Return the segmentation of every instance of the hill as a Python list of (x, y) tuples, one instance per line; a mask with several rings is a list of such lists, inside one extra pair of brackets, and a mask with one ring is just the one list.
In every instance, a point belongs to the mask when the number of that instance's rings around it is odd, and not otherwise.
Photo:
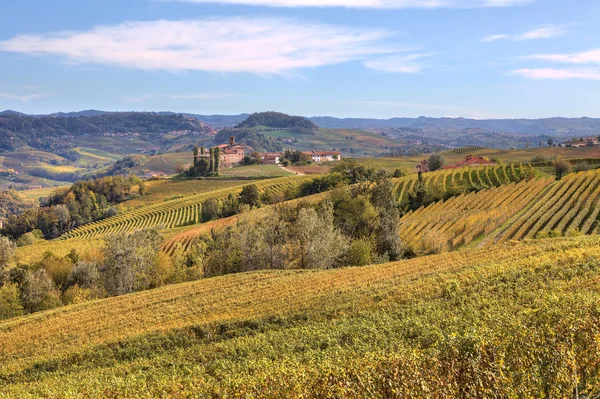
[(369, 397), (484, 397), (492, 394), (503, 397), (537, 397), (544, 392), (553, 397), (569, 397), (575, 390), (583, 397), (591, 397), (600, 391), (599, 369), (597, 297), (600, 293), (600, 242), (595, 238), (542, 241), (466, 251), (366, 267), (318, 271), (265, 271), (240, 274), (165, 287), (160, 289), (66, 307), (0, 323), (0, 397), (39, 398), (111, 397), (128, 398), (167, 397), (357, 397), (367, 393)]
[(292, 129), (306, 129), (310, 130), (318, 128), (317, 126), (309, 120), (303, 117), (289, 115), (277, 112), (262, 112), (250, 115), (247, 119), (237, 125), (238, 128), (253, 128), (259, 126)]

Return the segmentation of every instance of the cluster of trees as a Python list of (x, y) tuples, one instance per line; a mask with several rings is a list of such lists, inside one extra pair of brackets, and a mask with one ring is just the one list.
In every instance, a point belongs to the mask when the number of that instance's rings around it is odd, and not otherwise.
[(311, 131), (318, 128), (313, 122), (303, 117), (289, 115), (277, 112), (259, 112), (251, 115), (245, 120), (237, 125), (238, 128), (252, 128), (258, 126), (264, 126), (280, 128), (295, 128), (304, 129)]
[(265, 152), (277, 152), (283, 149), (283, 145), (268, 137), (249, 128), (241, 127), (243, 128), (227, 128), (223, 129), (216, 134), (214, 139), (216, 143), (224, 143), (228, 141), (230, 136), (235, 136), (237, 143), (243, 144), (251, 148), (256, 151)]
[(207, 160), (205, 156), (206, 154), (206, 148), (195, 146), (193, 152), (193, 162), (186, 174), (191, 177), (198, 176), (218, 175), (220, 168), (220, 147), (215, 147), (209, 149), (209, 159)]
[(160, 251), (161, 237), (155, 229), (137, 231), (130, 234), (121, 234), (108, 237), (103, 248), (81, 253), (73, 249), (67, 256), (61, 257), (49, 252), (44, 253), (40, 261), (27, 265), (10, 266), (14, 257), (15, 245), (6, 237), (0, 237), (0, 320), (20, 315), (93, 299), (126, 294), (137, 291), (154, 288), (167, 284), (176, 283), (198, 279), (203, 275), (192, 254), (186, 255), (179, 248), (172, 258)]
[(31, 243), (36, 238), (43, 237), (49, 239), (58, 237), (70, 229), (117, 214), (116, 210), (112, 205), (123, 201), (129, 197), (132, 186), (141, 181), (133, 175), (128, 177), (120, 176), (109, 176), (96, 179), (79, 181), (68, 188), (57, 190), (48, 197), (40, 201), (40, 207), (30, 208), (19, 214), (13, 214), (8, 218), (2, 231), (3, 234), (17, 241), (26, 234), (29, 235), (19, 242), (24, 245)]
[(310, 155), (302, 153), (300, 150), (294, 150), (287, 148), (283, 151), (283, 155), (280, 160), (280, 161), (284, 166), (288, 166), (289, 164), (296, 165), (307, 165), (312, 163), (312, 159)]
[(20, 196), (16, 190), (0, 190), (0, 217), (6, 218), (12, 215), (18, 215), (27, 210), (36, 207), (37, 205), (33, 200), (29, 200)]
[[(211, 232), (210, 236), (201, 237), (194, 250), (202, 260), (204, 273), (207, 277), (231, 273), (262, 269), (280, 269), (289, 268), (310, 269), (365, 265), (399, 259), (404, 254), (397, 232), (397, 226), (400, 214), (395, 201), (392, 183), (388, 178), (381, 179), (352, 187), (341, 186), (332, 191), (330, 198), (318, 204), (302, 203), (297, 206), (276, 206), (260, 217), (244, 216), (237, 225)], [(248, 191), (240, 195), (240, 202), (253, 203), (252, 207), (260, 204), (259, 192), (248, 187)]]

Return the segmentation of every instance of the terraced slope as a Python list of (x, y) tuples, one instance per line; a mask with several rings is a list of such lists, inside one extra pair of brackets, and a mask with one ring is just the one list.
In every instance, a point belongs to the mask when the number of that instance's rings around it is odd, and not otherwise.
[(600, 239), (595, 237), (545, 240), (468, 250), (374, 266), (320, 271), (267, 271), (238, 274), (167, 287), (126, 296), (85, 303), (0, 322), (0, 398), (157, 398), (228, 397), (380, 398), (533, 397), (572, 397), (574, 390), (583, 398), (600, 394), (600, 354), (596, 345), (600, 340), (598, 298), (600, 294)]
[(486, 236), (501, 226), (512, 217), (522, 210), (548, 186), (554, 179), (541, 179), (508, 184), (493, 188), (461, 195), (445, 201), (440, 201), (407, 214), (400, 221), (400, 232), (403, 242), (410, 244), (419, 241), (424, 233), (431, 231), (442, 233), (449, 241), (452, 248), (463, 245), (467, 245), (480, 236)]
[[(239, 193), (244, 185), (239, 186), (185, 197), (147, 206), (77, 228), (63, 235), (60, 239), (85, 239), (101, 237), (116, 233), (129, 232), (142, 228), (157, 227), (168, 229), (187, 224), (200, 223), (202, 204), (210, 198), (219, 199), (225, 198), (231, 193)], [(269, 189), (272, 194), (282, 193), (287, 189), (298, 185), (303, 181), (311, 178), (292, 176), (253, 183), (261, 189)]]

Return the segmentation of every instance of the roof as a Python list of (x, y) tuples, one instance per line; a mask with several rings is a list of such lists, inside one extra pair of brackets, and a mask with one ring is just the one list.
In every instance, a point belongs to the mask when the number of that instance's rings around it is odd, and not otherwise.
[(304, 152), (305, 154), (314, 155), (324, 156), (329, 155), (339, 155), (342, 153), (338, 151), (311, 151), (309, 152)]

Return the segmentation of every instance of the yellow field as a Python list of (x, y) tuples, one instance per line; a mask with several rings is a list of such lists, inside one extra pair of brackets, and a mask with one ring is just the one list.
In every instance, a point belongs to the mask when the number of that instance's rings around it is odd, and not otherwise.
[(380, 265), (321, 271), (266, 271), (238, 274), (165, 287), (155, 290), (79, 304), (0, 322), (0, 398), (74, 398), (301, 397), (378, 398), (431, 397), (486, 397), (492, 393), (501, 397), (536, 397), (545, 392), (554, 397), (568, 397), (577, 385), (580, 393), (600, 393), (599, 366), (600, 362), (597, 299), (600, 292), (600, 239), (595, 236), (582, 239), (557, 239), (463, 251)]

